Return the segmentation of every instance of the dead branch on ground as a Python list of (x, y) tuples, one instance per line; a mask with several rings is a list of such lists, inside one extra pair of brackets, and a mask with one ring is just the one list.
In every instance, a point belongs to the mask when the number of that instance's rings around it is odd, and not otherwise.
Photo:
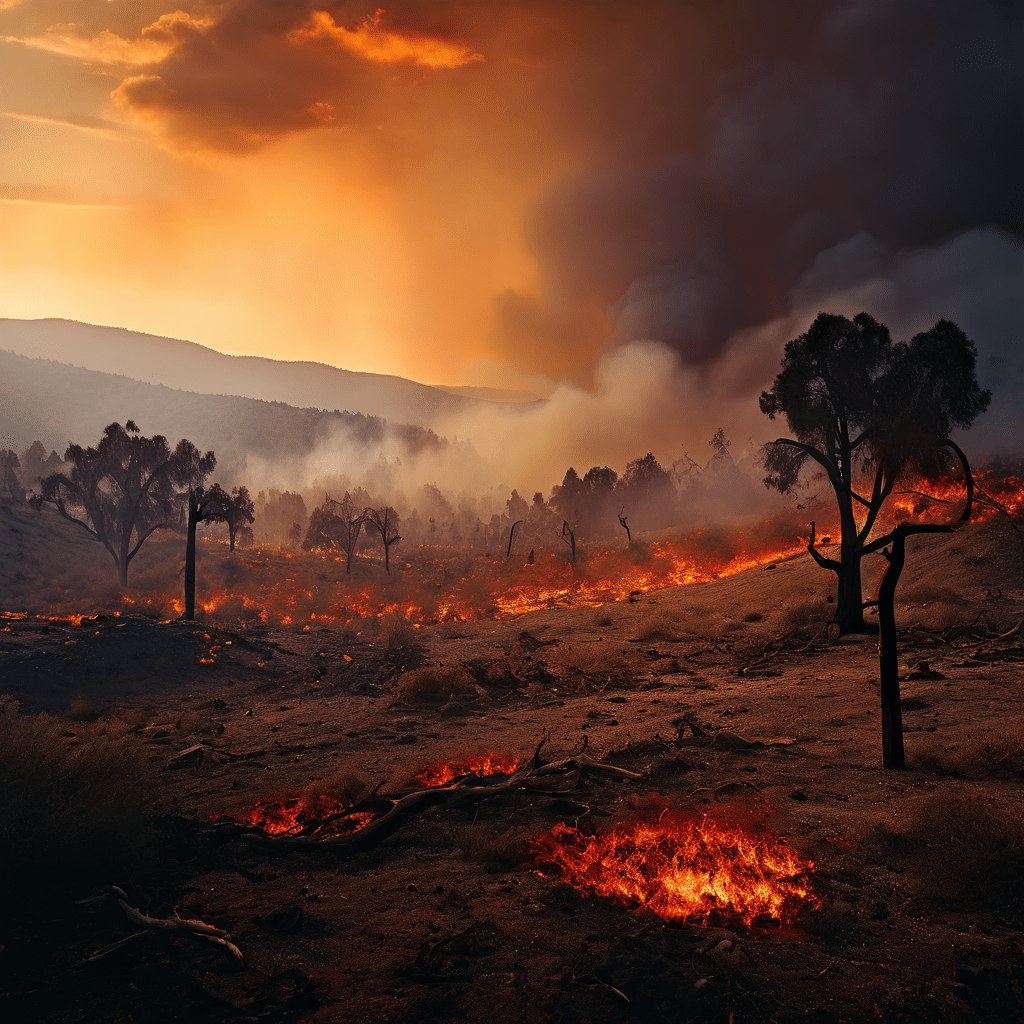
[[(225, 948), (240, 961), (243, 960), (242, 952), (228, 939), (228, 932), (199, 920), (182, 919), (177, 914), (172, 918), (154, 918), (144, 914), (129, 904), (127, 894), (117, 886), (104, 886), (102, 893), (77, 902), (81, 905), (92, 904), (103, 901), (109, 896), (114, 896), (125, 915), (131, 922), (144, 928), (156, 931), (183, 931)], [(130, 937), (102, 950), (81, 962), (86, 963), (105, 957), (135, 937)]]
[(585, 737), (580, 749), (562, 760), (546, 763), (539, 756), (545, 740), (539, 743), (531, 758), (511, 773), (497, 773), (483, 777), (472, 773), (461, 776), (445, 784), (392, 797), (373, 796), (354, 805), (345, 812), (349, 815), (369, 812), (377, 815), (359, 830), (341, 835), (330, 834), (323, 821), (308, 834), (269, 836), (261, 829), (249, 829), (238, 836), (243, 839), (262, 843), (279, 848), (325, 848), (337, 851), (369, 849), (393, 834), (416, 813), (430, 807), (442, 811), (453, 807), (471, 805), (520, 791), (551, 795), (569, 793), (586, 777), (626, 780), (642, 778), (640, 774), (594, 759), (584, 753), (588, 743)]

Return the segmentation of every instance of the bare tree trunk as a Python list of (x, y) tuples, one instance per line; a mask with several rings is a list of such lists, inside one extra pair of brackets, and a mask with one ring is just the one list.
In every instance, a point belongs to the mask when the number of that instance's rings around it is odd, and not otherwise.
[(507, 553), (507, 559), (510, 557), (513, 540), (516, 527), (524, 521), (520, 520), (513, 523), (510, 530), (510, 535)]
[(188, 502), (187, 539), (184, 579), (185, 591), (185, 608), (183, 619), (187, 621), (194, 621), (195, 615), (196, 545), (196, 530), (199, 519), (199, 507), (194, 491), (190, 490)]
[(897, 531), (893, 539), (891, 554), (887, 554), (888, 566), (881, 580), (878, 593), (879, 647), (882, 747), (883, 766), (892, 769), (904, 768), (905, 762), (898, 663), (897, 638), (894, 605), (894, 595), (905, 561), (905, 535)]
[(863, 615), (863, 606), (861, 572), (861, 559), (857, 550), (850, 555), (843, 550), (841, 568), (838, 574), (838, 586), (836, 620), (840, 630), (840, 634), (863, 633), (868, 631)]

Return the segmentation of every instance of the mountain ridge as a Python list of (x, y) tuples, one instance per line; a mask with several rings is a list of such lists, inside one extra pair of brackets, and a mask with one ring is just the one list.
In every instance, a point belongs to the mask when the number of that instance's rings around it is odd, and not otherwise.
[(233, 396), (287, 404), (291, 407), (344, 410), (383, 418), (395, 423), (414, 423), (426, 427), (442, 427), (451, 418), (494, 401), (481, 395), (460, 394), (393, 375), (354, 371), (308, 360), (292, 361), (259, 356), (230, 356), (195, 342), (57, 318), (26, 320), (0, 318), (0, 348), (18, 355), (51, 360), (69, 366), (121, 376), (149, 385), (158, 385), (195, 394)]

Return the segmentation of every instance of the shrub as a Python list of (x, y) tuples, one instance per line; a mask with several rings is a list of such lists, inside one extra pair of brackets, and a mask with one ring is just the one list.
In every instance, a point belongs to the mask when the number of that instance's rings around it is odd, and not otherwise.
[(449, 666), (439, 665), (420, 668), (402, 674), (398, 679), (395, 686), (396, 695), (407, 700), (434, 702), (446, 702), (458, 696), (477, 695), (472, 675), (462, 664)]
[(3, 884), (17, 885), (19, 869), (90, 868), (136, 863), (146, 853), (149, 841), (147, 811), (152, 794), (149, 766), (142, 743), (126, 723), (118, 721), (69, 723), (42, 713), (36, 717), (19, 714), (15, 701), (0, 699), (0, 857), (5, 869)]
[(383, 613), (381, 617), (381, 634), (385, 649), (394, 650), (407, 646), (412, 634), (412, 630), (407, 617), (400, 609), (394, 608)]

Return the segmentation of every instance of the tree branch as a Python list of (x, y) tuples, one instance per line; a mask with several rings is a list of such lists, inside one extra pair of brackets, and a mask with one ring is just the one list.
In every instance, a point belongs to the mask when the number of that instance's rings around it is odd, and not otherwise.
[(837, 573), (837, 575), (841, 573), (842, 567), (841, 563), (835, 560), (827, 558), (818, 553), (815, 547), (816, 537), (816, 526), (813, 520), (810, 525), (811, 529), (810, 535), (807, 546), (807, 549), (819, 566)]

